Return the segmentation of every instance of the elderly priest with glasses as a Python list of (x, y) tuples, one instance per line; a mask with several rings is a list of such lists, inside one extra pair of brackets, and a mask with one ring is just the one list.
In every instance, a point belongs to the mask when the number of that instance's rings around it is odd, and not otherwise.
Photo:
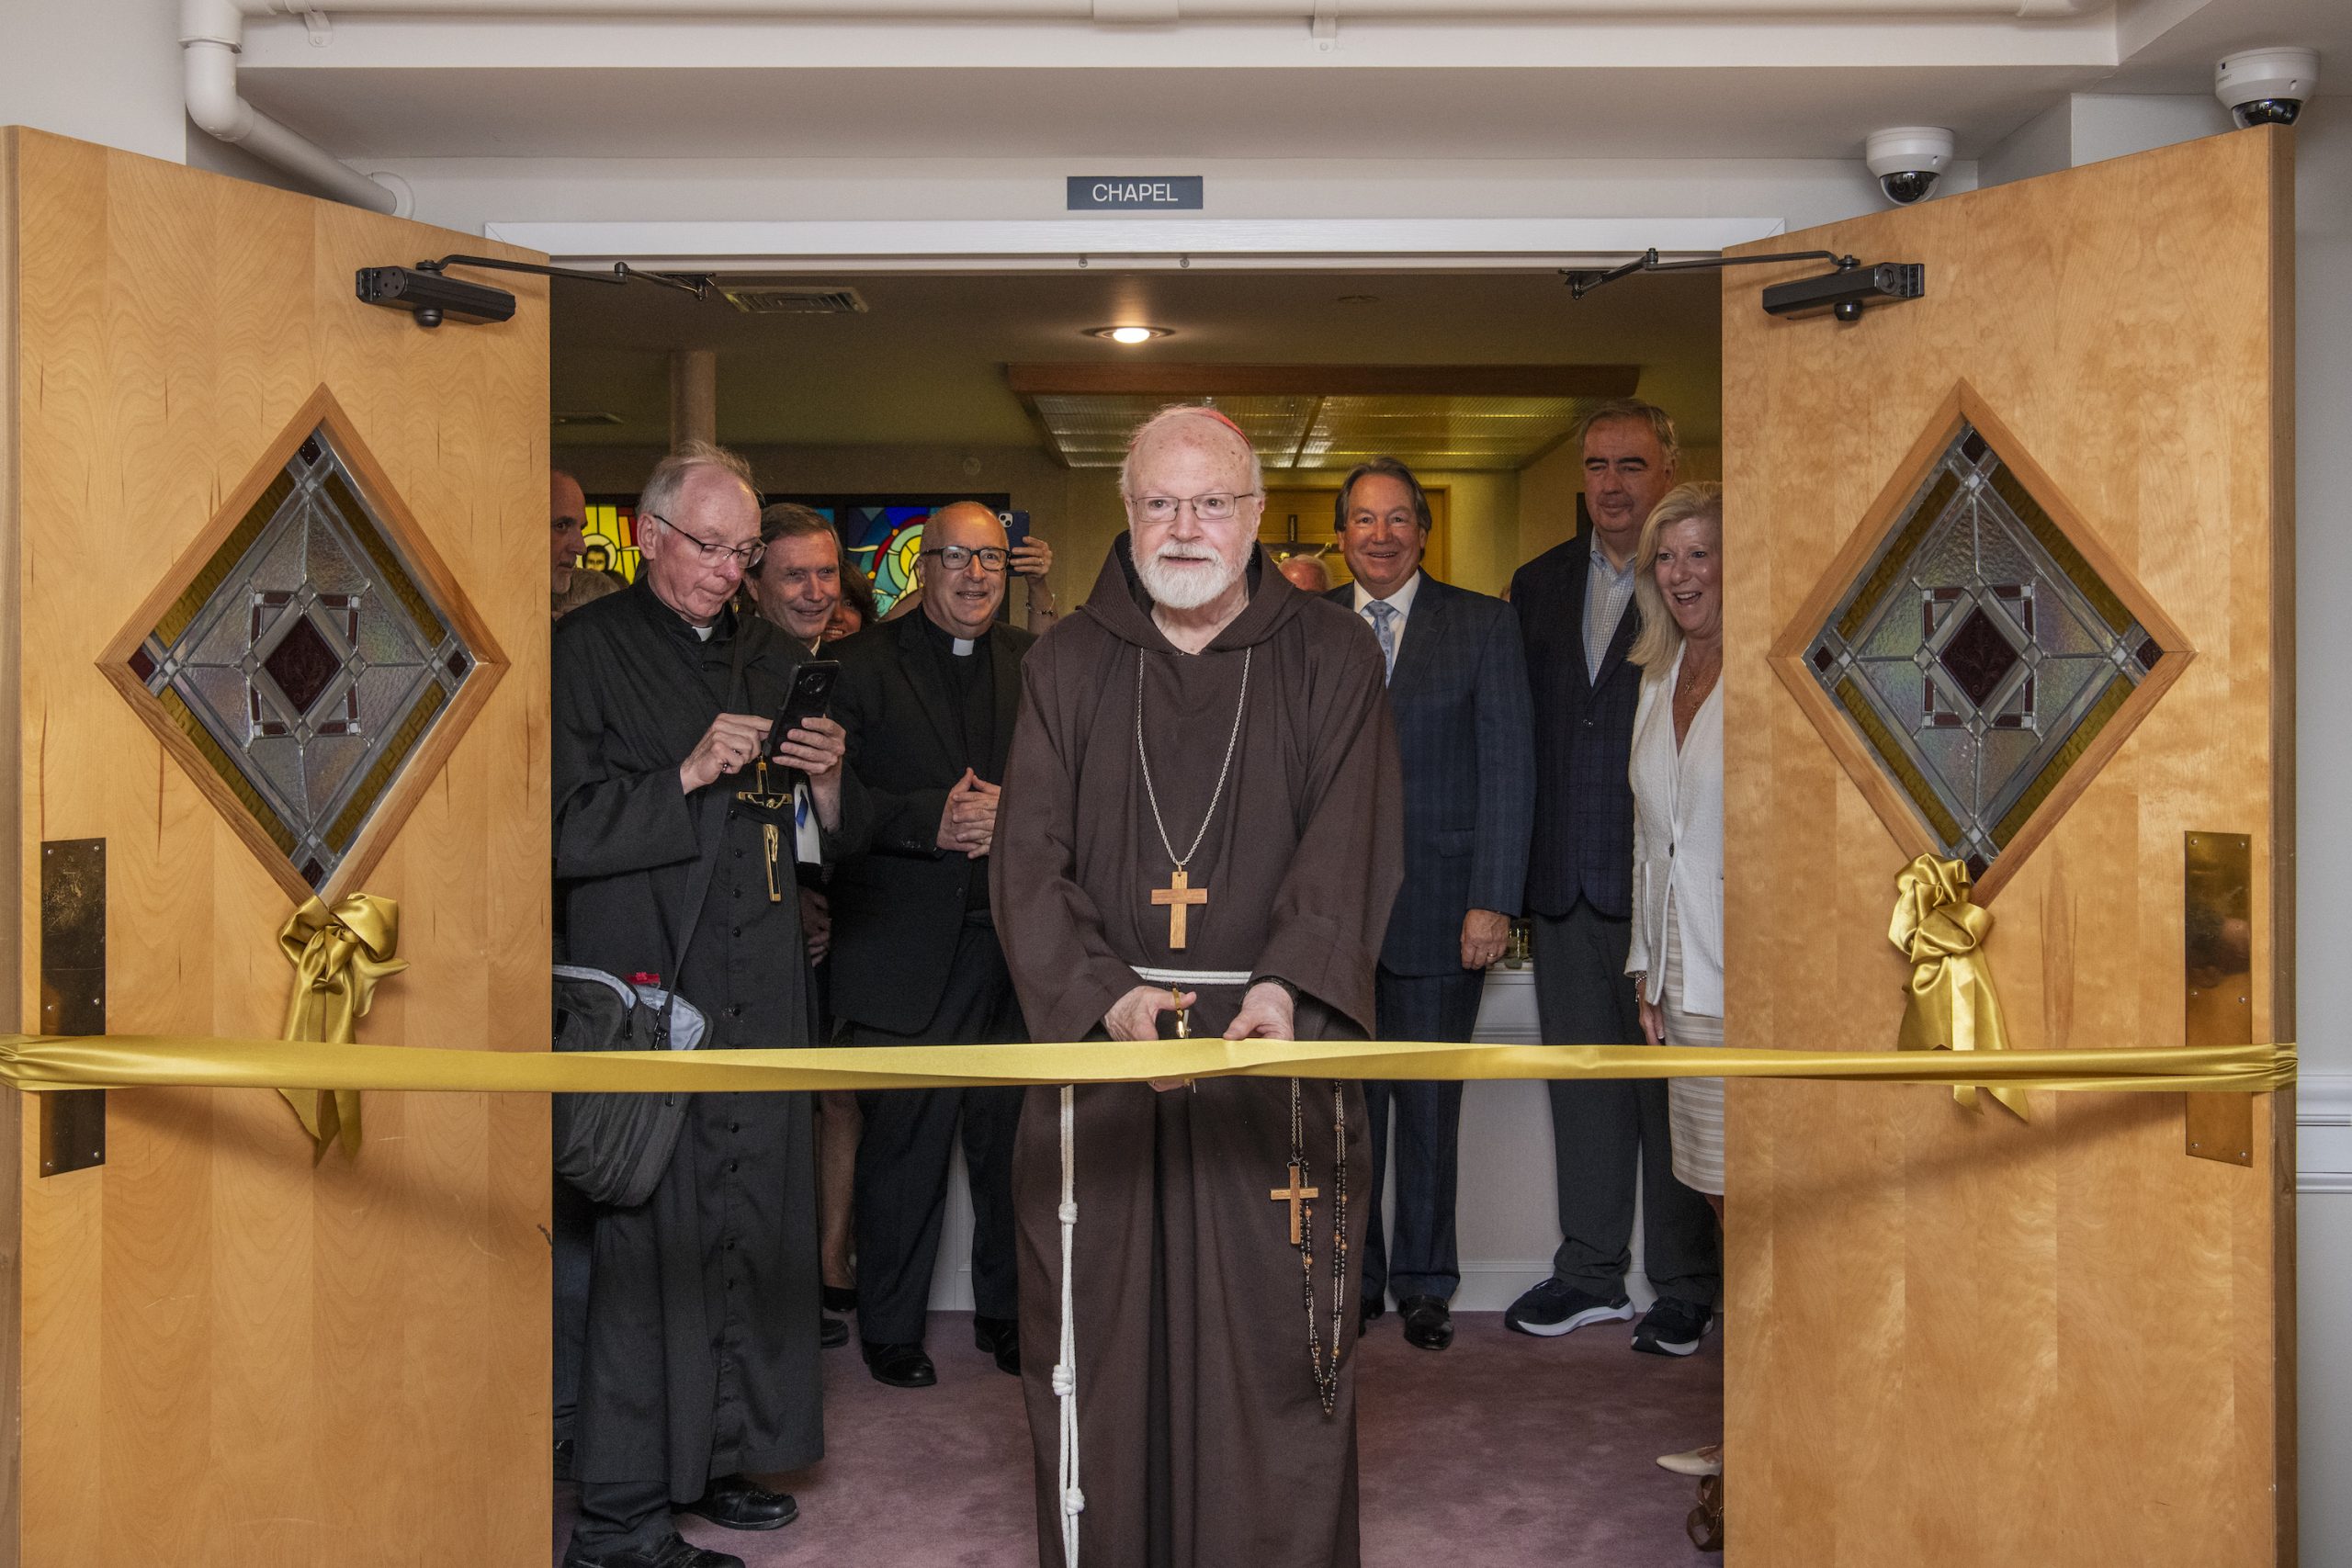
[[(651, 973), (706, 1017), (705, 1050), (812, 1044), (792, 862), (791, 773), (807, 777), (825, 853), (856, 839), (866, 815), (861, 790), (844, 775), (842, 730), (824, 718), (777, 736), (770, 730), (806, 652), (782, 630), (731, 607), (743, 575), (759, 562), (759, 502), (742, 460), (718, 448), (694, 443), (658, 465), (639, 501), (641, 570), (632, 586), (567, 615), (554, 630), (551, 760), (556, 875), (567, 897), (571, 961), (622, 977)], [(749, 1478), (806, 1467), (822, 1455), (813, 1139), (807, 1094), (691, 1095), (669, 1160), (643, 1202), (597, 1206), (574, 1464), (581, 1508), (565, 1568), (742, 1568), (739, 1558), (685, 1543), (673, 1523), (673, 1509), (738, 1530), (777, 1529), (795, 1518), (796, 1501)]]
[[(1255, 541), (1263, 488), (1251, 445), (1221, 413), (1192, 406), (1162, 412), (1136, 433), (1121, 479), (1127, 520), (1088, 600), (1030, 655), (996, 840), (994, 908), (1029, 1022), (1045, 1039), (1366, 1038), (1374, 1022), (1375, 960), (1401, 874), (1400, 783), (1379, 649), (1368, 626), (1341, 607), (1295, 590)], [(1037, 1471), (1041, 1561), (1049, 1567), (1351, 1568), (1359, 1562), (1353, 1371), (1361, 1247), (1371, 1174), (1364, 1098), (1352, 1081), (1222, 1077), (1029, 1090), (1015, 1155), (1025, 1388)]]
[[(1008, 582), (1007, 531), (988, 506), (962, 501), (935, 511), (925, 523), (918, 570), (923, 594), (919, 612), (867, 629), (840, 645), (842, 674), (833, 710), (847, 730), (850, 767), (873, 801), (876, 826), (865, 853), (842, 863), (831, 886), (834, 918), (831, 1003), (854, 1045), (939, 1045), (1017, 1042), (1026, 1035), (999, 941), (989, 883), (1001, 788), (1019, 703), (1021, 663), (1035, 638), (998, 619)], [(865, 1362), (876, 1380), (899, 1388), (931, 1387), (937, 1376), (923, 1342), (928, 1297), (943, 1225), (953, 1149), (961, 1130), (974, 1215), (971, 1258), (975, 1344), (1008, 1373), (1020, 1371), (1011, 1170), (1023, 1091), (1014, 1086), (859, 1091), (863, 1123), (854, 1174), (857, 1314)]]

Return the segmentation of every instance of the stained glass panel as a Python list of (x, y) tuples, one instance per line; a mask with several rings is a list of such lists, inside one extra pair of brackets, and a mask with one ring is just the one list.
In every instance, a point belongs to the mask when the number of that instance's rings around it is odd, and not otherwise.
[(1928, 826), (1945, 856), (1964, 860), (1980, 874), (2003, 851), (2164, 655), (2110, 584), (2103, 581), (1997, 450), (1975, 428), (1964, 427), (1922, 478), (1913, 498), (1804, 650), (1804, 665)]
[(401, 556), (324, 425), (313, 432), (172, 604), (128, 661), (132, 672), (311, 887), (325, 885), (403, 767), (478, 661), (449, 615)]

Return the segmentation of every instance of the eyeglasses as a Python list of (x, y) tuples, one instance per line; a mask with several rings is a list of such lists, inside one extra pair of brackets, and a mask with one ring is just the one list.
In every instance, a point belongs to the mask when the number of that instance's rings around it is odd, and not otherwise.
[(1158, 494), (1128, 498), (1128, 504), (1146, 520), (1154, 523), (1173, 522), (1186, 505), (1190, 505), (1196, 518), (1204, 522), (1219, 522), (1231, 519), (1238, 513), (1242, 502), (1258, 498), (1261, 492), (1212, 492), (1192, 497), (1174, 497)]
[(766, 544), (758, 542), (740, 547), (730, 547), (703, 539), (658, 513), (648, 513), (644, 514), (698, 547), (700, 562), (706, 566), (716, 566), (730, 558), (746, 575), (757, 570), (766, 552)]
[(929, 557), (936, 557), (946, 570), (956, 572), (965, 570), (976, 558), (984, 570), (990, 572), (1002, 571), (1008, 563), (1009, 554), (1007, 548), (997, 547), (968, 547), (960, 546), (946, 546), (922, 549), (920, 554)]

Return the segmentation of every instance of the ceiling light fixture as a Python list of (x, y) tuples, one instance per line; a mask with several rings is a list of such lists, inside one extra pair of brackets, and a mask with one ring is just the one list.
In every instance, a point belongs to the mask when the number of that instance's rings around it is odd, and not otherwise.
[(1133, 345), (1172, 335), (1171, 329), (1142, 325), (1119, 325), (1089, 329), (1087, 335), (1102, 338), (1125, 345)]

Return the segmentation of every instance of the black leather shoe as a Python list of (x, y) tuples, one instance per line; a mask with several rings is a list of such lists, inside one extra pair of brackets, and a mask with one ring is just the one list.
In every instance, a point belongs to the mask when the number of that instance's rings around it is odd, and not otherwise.
[(1452, 1344), (1453, 1333), (1448, 1304), (1443, 1300), (1431, 1296), (1422, 1295), (1408, 1298), (1400, 1303), (1404, 1337), (1408, 1344), (1429, 1350), (1442, 1350)]
[(777, 1529), (792, 1523), (797, 1515), (797, 1503), (791, 1495), (764, 1489), (744, 1476), (738, 1474), (711, 1479), (703, 1496), (692, 1503), (680, 1506), (674, 1511), (696, 1516), (730, 1529), (748, 1531)]
[(1017, 1319), (992, 1317), (976, 1314), (974, 1319), (975, 1343), (978, 1349), (992, 1354), (999, 1369), (1008, 1374), (1019, 1376), (1021, 1370)]
[(862, 1340), (863, 1354), (873, 1378), (888, 1385), (904, 1388), (932, 1387), (936, 1382), (935, 1367), (920, 1344), (881, 1344)]
[(648, 1550), (624, 1550), (594, 1556), (569, 1548), (562, 1561), (562, 1568), (746, 1568), (741, 1559), (724, 1553), (695, 1546), (673, 1534), (666, 1541)]
[(845, 1346), (849, 1339), (848, 1325), (838, 1317), (823, 1316), (820, 1320), (820, 1348), (829, 1349)]
[(1385, 1315), (1385, 1309), (1384, 1298), (1363, 1298), (1360, 1303), (1359, 1331), (1361, 1335), (1372, 1324)]
[(855, 1311), (857, 1298), (854, 1287), (835, 1287), (828, 1285), (820, 1287), (821, 1306), (827, 1312), (846, 1314)]

